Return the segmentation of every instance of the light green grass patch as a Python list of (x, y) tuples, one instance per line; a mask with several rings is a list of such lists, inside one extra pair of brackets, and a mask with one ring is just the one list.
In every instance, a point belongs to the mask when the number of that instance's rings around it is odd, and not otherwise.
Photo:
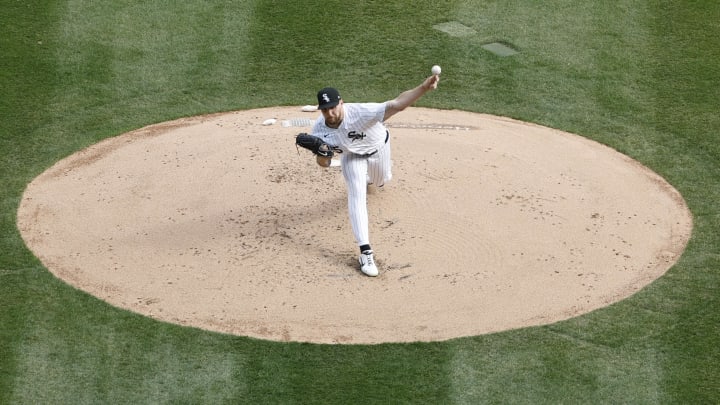
[(433, 25), (433, 28), (437, 30), (445, 33), (453, 37), (466, 37), (471, 36), (477, 34), (477, 31), (474, 29), (465, 25), (458, 21), (450, 21), (443, 23)]

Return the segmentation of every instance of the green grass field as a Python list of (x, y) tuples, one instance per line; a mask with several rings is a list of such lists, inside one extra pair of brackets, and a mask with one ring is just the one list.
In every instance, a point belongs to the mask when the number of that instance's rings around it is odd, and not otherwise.
[[(206, 1), (6, 1), (0, 7), (0, 378), (0, 403), (681, 403), (720, 403), (720, 110), (720, 3), (712, 1), (448, 1)], [(440, 89), (422, 99), (417, 105), (499, 114), (569, 131), (600, 141), (644, 163), (672, 183), (684, 196), (694, 216), (694, 234), (682, 259), (663, 277), (623, 302), (583, 316), (551, 325), (435, 343), (340, 346), (273, 343), (164, 324), (110, 306), (57, 280), (25, 247), (16, 226), (16, 213), (25, 185), (58, 160), (99, 140), (150, 124), (184, 116), (268, 106), (312, 104), (315, 90), (329, 83), (341, 89), (347, 101), (383, 101), (420, 82), (436, 62), (444, 67)], [(432, 29), (433, 24), (456, 20), (478, 31), (460, 39)], [(501, 59), (481, 47), (499, 39), (518, 48), (519, 54)]]

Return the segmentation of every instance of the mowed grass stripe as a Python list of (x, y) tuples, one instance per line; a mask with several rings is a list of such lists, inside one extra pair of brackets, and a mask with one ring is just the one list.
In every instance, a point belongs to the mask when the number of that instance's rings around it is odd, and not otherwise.
[(117, 126), (131, 119), (160, 119), (156, 116), (145, 116), (168, 110), (174, 115), (183, 115), (190, 111), (207, 112), (230, 107), (222, 102), (244, 98), (243, 92), (234, 93), (251, 61), (247, 56), (248, 47), (247, 32), (253, 16), (253, 3), (223, 2), (183, 2), (117, 3), (113, 5), (74, 1), (69, 3), (62, 20), (61, 37), (69, 46), (58, 53), (61, 74), (69, 78), (73, 85), (57, 97), (70, 97), (61, 101), (71, 109), (85, 107), (95, 99), (100, 113)]
[(30, 273), (45, 271), (27, 251), (15, 226), (15, 218), (20, 192), (32, 177), (28, 172), (28, 167), (33, 167), (38, 159), (27, 151), (33, 147), (32, 133), (37, 127), (36, 122), (47, 103), (46, 91), (50, 84), (54, 67), (44, 45), (50, 31), (53, 18), (53, 9), (50, 2), (38, 2), (39, 11), (23, 1), (4, 4), (0, 16), (0, 54), (0, 86), (2, 93), (0, 100), (0, 211), (0, 268), (4, 269), (0, 280), (0, 403), (10, 403), (18, 379), (17, 371), (20, 366), (19, 346), (28, 338), (32, 326), (27, 323), (27, 306), (36, 298), (33, 290), (26, 288)]
[(663, 355), (652, 350), (638, 350), (635, 346), (613, 347), (547, 328), (535, 328), (505, 333), (502, 340), (489, 337), (477, 337), (474, 341), (456, 345), (451, 344), (453, 355), (447, 371), (451, 374), (452, 387), (450, 397), (451, 403), (584, 403), (589, 398), (598, 403), (613, 402), (622, 397), (627, 403), (650, 402), (663, 402), (663, 368), (658, 366)]
[(656, 18), (648, 21), (654, 32), (656, 63), (652, 73), (656, 83), (653, 99), (656, 103), (655, 138), (665, 170), (683, 193), (693, 212), (695, 227), (693, 237), (679, 267), (672, 269), (664, 279), (659, 280), (665, 288), (664, 293), (676, 297), (682, 304), (673, 313), (675, 320), (666, 325), (668, 332), (661, 337), (669, 349), (666, 363), (667, 377), (665, 384), (668, 390), (676, 394), (676, 402), (713, 403), (720, 399), (720, 345), (717, 340), (720, 335), (720, 275), (720, 258), (718, 254), (720, 221), (717, 202), (720, 198), (720, 146), (717, 135), (720, 128), (720, 85), (720, 66), (709, 61), (720, 61), (720, 51), (716, 45), (720, 29), (717, 23), (720, 18), (720, 5), (716, 3), (699, 2), (690, 4), (655, 4)]

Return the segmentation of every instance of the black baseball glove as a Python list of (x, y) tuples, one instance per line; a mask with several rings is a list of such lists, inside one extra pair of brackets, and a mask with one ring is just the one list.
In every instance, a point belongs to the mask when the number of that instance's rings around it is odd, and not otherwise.
[(296, 136), (296, 146), (299, 146), (311, 151), (314, 155), (328, 158), (332, 158), (334, 155), (334, 153), (341, 153), (340, 149), (332, 147), (326, 143), (320, 138), (316, 136), (305, 133), (301, 133)]

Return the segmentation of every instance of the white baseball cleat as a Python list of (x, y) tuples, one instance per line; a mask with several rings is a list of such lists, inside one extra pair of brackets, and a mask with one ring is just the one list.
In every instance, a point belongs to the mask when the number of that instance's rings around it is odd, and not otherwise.
[(368, 250), (361, 253), (359, 260), (361, 267), (361, 271), (365, 274), (369, 276), (374, 277), (378, 275), (379, 273), (375, 263), (372, 250)]

